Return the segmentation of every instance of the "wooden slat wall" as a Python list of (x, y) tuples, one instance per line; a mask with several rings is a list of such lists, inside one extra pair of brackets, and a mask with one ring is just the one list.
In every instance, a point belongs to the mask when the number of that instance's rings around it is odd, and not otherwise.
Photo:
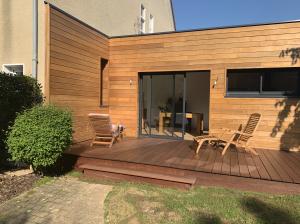
[[(300, 136), (299, 112), (297, 112), (299, 99), (285, 99), (267, 98), (263, 99), (243, 98), (225, 98), (225, 79), (226, 69), (239, 68), (299, 67), (299, 63), (293, 64), (291, 57), (280, 57), (281, 50), (299, 47), (300, 39), (300, 23), (291, 23), (223, 29), (134, 37), (108, 39), (102, 35), (62, 13), (48, 6), (48, 19), (49, 33), (46, 39), (48, 54), (46, 77), (48, 77), (47, 93), (49, 102), (69, 108), (73, 111), (74, 119), (74, 140), (78, 142), (91, 138), (91, 131), (88, 124), (87, 115), (90, 112), (110, 113), (113, 121), (126, 124), (128, 136), (137, 136), (138, 118), (138, 73), (153, 71), (182, 71), (211, 70), (211, 84), (218, 78), (217, 86), (210, 91), (210, 132), (216, 132), (220, 126), (235, 129), (242, 123), (245, 123), (250, 113), (259, 112), (263, 115), (263, 119), (258, 129), (257, 134), (253, 142), (258, 147), (275, 149), (284, 148), (299, 150)], [(100, 98), (100, 58), (109, 59), (108, 68), (105, 69), (103, 99), (110, 107), (99, 108)]]
[[(101, 58), (108, 59), (109, 42), (107, 38), (93, 30), (49, 6), (49, 22), (49, 40), (47, 44), (49, 49), (50, 56), (48, 60), (49, 68), (49, 89), (49, 99), (50, 103), (69, 108), (73, 113), (74, 127), (74, 141), (77, 142), (86, 140), (91, 138), (91, 131), (88, 122), (87, 114), (90, 112), (95, 112), (108, 113), (108, 108), (100, 108), (99, 93), (100, 95), (100, 68)], [(104, 92), (107, 93), (108, 80), (105, 78)], [(105, 73), (109, 73), (106, 68)]]
[[(168, 34), (121, 38), (114, 38), (110, 40), (110, 107), (109, 111), (114, 121), (124, 123), (127, 127), (127, 135), (137, 136), (138, 118), (138, 72), (157, 71), (178, 71), (211, 70), (211, 84), (218, 78), (217, 87), (211, 88), (210, 103), (210, 132), (216, 132), (218, 128), (223, 127), (237, 129), (242, 122), (244, 125), (250, 113), (257, 112), (262, 114), (263, 118), (256, 135), (252, 142), (257, 147), (275, 149), (284, 148), (293, 149), (299, 149), (300, 139), (300, 126), (297, 122), (299, 113), (294, 113), (300, 99), (284, 99), (266, 98), (262, 99), (244, 98), (225, 98), (225, 79), (226, 69), (235, 68), (258, 68), (299, 66), (299, 62), (293, 65), (290, 57), (280, 57), (281, 51), (290, 48), (300, 47), (300, 22), (269, 25), (199, 31)], [(281, 128), (276, 132), (276, 125), (282, 120)], [(129, 85), (129, 80), (133, 80), (133, 85)]]

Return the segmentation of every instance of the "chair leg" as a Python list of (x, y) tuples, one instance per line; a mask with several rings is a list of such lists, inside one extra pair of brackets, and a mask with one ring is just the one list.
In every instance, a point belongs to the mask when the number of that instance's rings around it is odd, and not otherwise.
[(233, 134), (230, 139), (231, 140), (227, 141), (227, 143), (224, 148), (222, 152), (222, 156), (224, 156), (227, 150), (230, 146), (232, 144), (234, 144), (233, 139), (234, 141), (234, 136), (235, 138), (236, 134)]
[(95, 139), (95, 136), (90, 144), (90, 147), (93, 147), (96, 137)]
[(196, 150), (196, 154), (198, 154), (201, 147), (204, 142), (205, 141), (201, 140), (198, 142), (198, 145)]
[(112, 137), (109, 147), (110, 148), (111, 148), (115, 140), (115, 137)]
[(228, 142), (225, 146), (223, 150), (222, 151), (222, 156), (224, 156), (228, 148), (230, 147), (231, 143), (232, 142)]

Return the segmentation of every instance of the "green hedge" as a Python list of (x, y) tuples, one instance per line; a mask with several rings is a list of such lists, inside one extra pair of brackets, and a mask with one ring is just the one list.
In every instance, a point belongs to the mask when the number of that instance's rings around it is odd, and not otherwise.
[(8, 127), (13, 124), (13, 122), (17, 115), (17, 113), (21, 112), (25, 110), (43, 102), (43, 98), (42, 94), (41, 87), (36, 80), (30, 77), (26, 76), (15, 76), (3, 73), (0, 73), (0, 160), (6, 157), (6, 148), (5, 144), (6, 134)]
[(72, 138), (72, 121), (70, 112), (53, 106), (36, 106), (31, 109), (27, 110), (22, 114), (18, 115), (13, 126), (10, 129), (7, 141), (8, 148), (12, 158), (12, 160), (33, 165), (36, 170), (41, 170), (55, 164), (57, 160), (61, 157), (64, 150), (71, 144)]

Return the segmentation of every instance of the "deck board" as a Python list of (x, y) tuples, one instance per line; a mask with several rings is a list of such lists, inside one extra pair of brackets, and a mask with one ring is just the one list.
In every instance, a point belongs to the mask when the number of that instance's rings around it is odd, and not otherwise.
[(207, 171), (204, 168), (207, 163), (209, 156), (210, 152), (209, 148), (205, 148), (203, 149), (202, 147), (201, 151), (203, 151), (203, 152), (200, 158), (199, 159), (196, 169), (198, 171)]
[(267, 180), (271, 180), (271, 178), (266, 168), (262, 162), (262, 161), (259, 156), (251, 155), (251, 157), (252, 157), (258, 172), (259, 172), (260, 178), (263, 179)]
[(231, 148), (223, 157), (221, 154), (222, 148), (215, 149), (209, 145), (204, 145), (197, 156), (191, 141), (180, 141), (144, 138), (138, 139), (126, 139), (115, 144), (111, 148), (107, 148), (99, 146), (89, 147), (89, 141), (74, 145), (64, 153), (89, 158), (96, 158), (104, 160), (118, 161), (172, 168), (217, 174), (237, 176), (250, 178), (276, 181), (300, 184), (300, 165), (298, 161), (300, 153), (292, 152), (278, 151), (263, 149), (257, 149), (258, 156), (248, 153), (243, 150)]
[(226, 153), (230, 154), (230, 174), (236, 176), (240, 176), (240, 170), (239, 166), (238, 153), (235, 149), (232, 149)]
[(294, 157), (299, 153), (294, 153), (294, 152), (292, 153), (284, 153), (280, 156), (285, 157), (286, 157), (289, 162), (288, 163), (292, 168), (294, 171), (300, 175), (300, 161), (299, 161)]
[(212, 173), (216, 173), (221, 174), (222, 170), (223, 157), (222, 156), (220, 151), (216, 150), (216, 157), (214, 165), (212, 171)]
[(217, 154), (216, 150), (209, 150), (210, 152), (206, 165), (205, 164), (204, 169), (206, 172), (210, 172), (211, 173), (213, 169)]
[(284, 163), (280, 164), (277, 160), (278, 159), (274, 158), (273, 153), (269, 150), (264, 150), (263, 152), (270, 162), (276, 171), (279, 175), (282, 181), (287, 182), (293, 182), (292, 178), (290, 176), (286, 170), (285, 168), (285, 164)]
[(239, 166), (240, 170), (240, 174), (241, 176), (250, 177), (250, 175), (247, 162), (245, 157), (245, 153), (241, 152), (239, 152), (238, 155)]
[(220, 173), (230, 175), (230, 169), (231, 171), (230, 167), (231, 163), (230, 165), (230, 155), (231, 155), (230, 151), (228, 149), (229, 153), (228, 151), (223, 157), (222, 170), (221, 170), (222, 172)]
[(298, 167), (298, 168), (294, 166), (292, 161), (290, 161), (289, 157), (286, 156), (287, 153), (282, 153), (275, 151), (271, 151), (270, 153), (272, 156), (277, 162), (277, 164), (280, 164), (281, 166), (293, 180), (293, 182), (298, 183), (300, 183), (300, 172), (299, 174), (300, 167)]
[(271, 178), (271, 180), (279, 181), (283, 181), (282, 180), (280, 176), (274, 168), (273, 166), (265, 155), (263, 151), (265, 151), (260, 149), (261, 150), (257, 150), (259, 154), (259, 156), (263, 164)]
[(244, 157), (245, 155), (245, 157), (249, 172), (250, 176), (253, 178), (261, 178), (260, 174), (259, 173), (258, 169), (255, 164), (255, 162), (251, 155), (252, 154), (245, 153)]

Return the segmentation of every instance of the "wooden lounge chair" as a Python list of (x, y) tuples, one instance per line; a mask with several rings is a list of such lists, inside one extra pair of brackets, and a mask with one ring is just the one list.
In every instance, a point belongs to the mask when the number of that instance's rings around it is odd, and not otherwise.
[[(224, 129), (220, 129), (224, 131), (223, 132), (220, 136), (215, 135), (201, 136), (195, 137), (194, 140), (198, 145), (196, 152), (197, 155), (201, 147), (204, 142), (208, 141), (209, 143), (213, 141), (219, 143), (217, 144), (218, 146), (220, 142), (225, 144), (224, 148), (222, 152), (222, 155), (224, 155), (231, 144), (232, 144), (238, 147), (243, 147), (247, 151), (249, 151), (256, 155), (257, 155), (256, 151), (253, 148), (249, 147), (249, 141), (253, 136), (258, 126), (261, 119), (261, 114), (257, 113), (254, 113), (250, 115), (250, 116), (245, 127), (241, 131), (237, 130)], [(225, 136), (226, 134), (230, 134), (230, 138), (226, 138)]]
[(111, 148), (113, 144), (118, 138), (120, 135), (119, 127), (117, 125), (113, 125), (111, 122), (110, 116), (107, 114), (103, 114), (91, 113), (88, 115), (90, 122), (90, 123), (95, 133), (95, 135), (91, 144), (92, 147), (95, 144), (107, 145)]

